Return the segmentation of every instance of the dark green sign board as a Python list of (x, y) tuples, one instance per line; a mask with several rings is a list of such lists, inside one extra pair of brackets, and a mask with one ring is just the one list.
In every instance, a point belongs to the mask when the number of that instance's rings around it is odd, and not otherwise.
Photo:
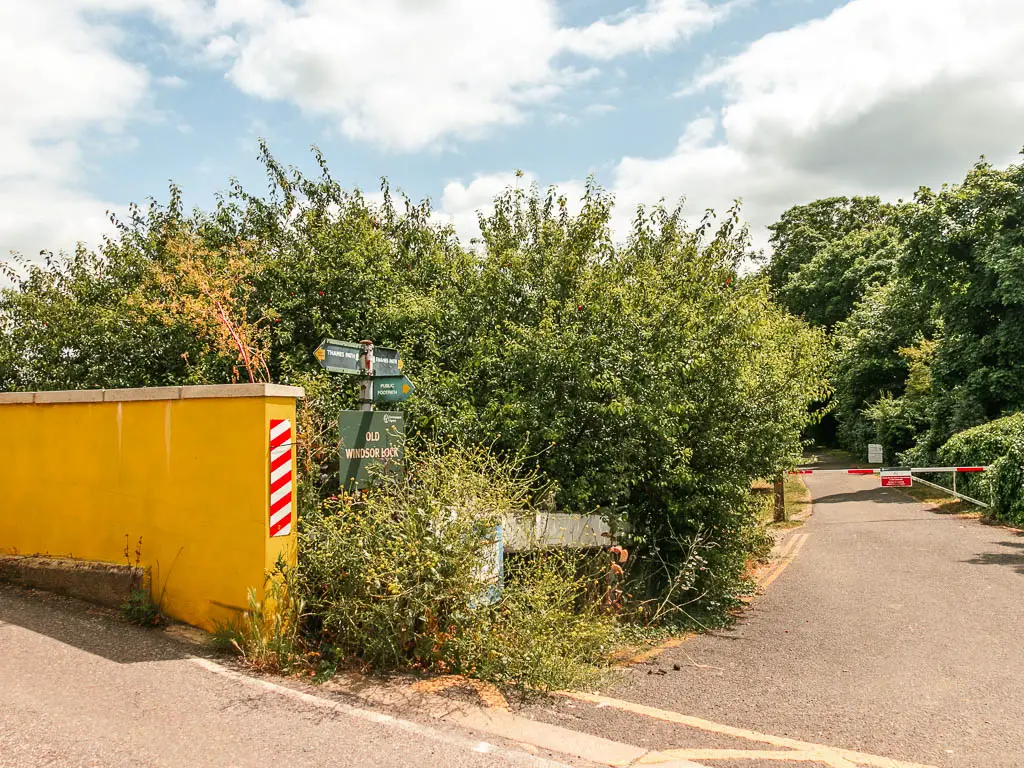
[(314, 353), (323, 368), (331, 372), (340, 373), (359, 374), (360, 345), (326, 338), (317, 348)]
[(415, 388), (410, 380), (405, 376), (375, 376), (373, 382), (373, 399), (382, 402), (399, 402), (407, 400)]
[(391, 411), (341, 411), (339, 418), (340, 448), (340, 473), (341, 487), (348, 492), (366, 487), (370, 476), (369, 469), (374, 466), (382, 466), (386, 472), (400, 473), (404, 471), (404, 417), (402, 413)]
[(403, 364), (399, 350), (383, 347), (374, 347), (374, 361), (373, 370), (375, 376), (400, 376), (402, 371)]

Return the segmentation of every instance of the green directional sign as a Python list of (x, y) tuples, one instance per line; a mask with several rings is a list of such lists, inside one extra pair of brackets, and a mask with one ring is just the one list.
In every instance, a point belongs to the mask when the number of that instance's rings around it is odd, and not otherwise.
[(374, 347), (374, 362), (373, 367), (374, 375), (378, 377), (385, 376), (401, 376), (402, 372), (403, 363), (400, 352), (395, 349), (383, 347)]
[(398, 376), (375, 376), (373, 380), (373, 394), (374, 400), (385, 402), (399, 402), (407, 400), (415, 388), (410, 380), (404, 375)]
[(323, 368), (333, 373), (360, 374), (359, 366), (360, 345), (356, 343), (345, 342), (332, 339), (325, 339), (317, 348), (314, 353)]
[(342, 411), (339, 416), (340, 456), (339, 469), (342, 488), (349, 492), (366, 487), (371, 477), (370, 468), (376, 466), (382, 467), (385, 472), (398, 474), (404, 471), (404, 444), (405, 440), (404, 417), (402, 413), (389, 411)]

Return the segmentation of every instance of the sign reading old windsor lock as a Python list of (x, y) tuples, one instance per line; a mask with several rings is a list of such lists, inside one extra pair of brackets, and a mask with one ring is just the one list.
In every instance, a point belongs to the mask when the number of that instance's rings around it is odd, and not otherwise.
[(411, 381), (402, 373), (403, 361), (398, 350), (374, 346), (370, 340), (355, 344), (326, 338), (313, 354), (327, 371), (358, 376), (360, 380), (360, 409), (356, 411), (342, 411), (339, 416), (339, 458), (341, 487), (348, 493), (365, 488), (369, 481), (371, 467), (380, 466), (387, 472), (401, 473), (404, 468), (404, 415), (396, 411), (374, 411), (373, 402), (404, 402), (415, 389)]

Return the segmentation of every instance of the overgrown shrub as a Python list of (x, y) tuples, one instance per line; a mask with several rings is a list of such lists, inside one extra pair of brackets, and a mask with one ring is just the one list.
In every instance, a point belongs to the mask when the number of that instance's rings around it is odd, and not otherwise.
[[(352, 379), (323, 372), (312, 354), (321, 338), (367, 339), (400, 349), (417, 391), (403, 407), (411, 445), (447, 439), (462, 445), (487, 445), (503, 460), (528, 464), (552, 483), (559, 510), (629, 520), (636, 544), (682, 572), (694, 540), (704, 564), (690, 573), (684, 603), (696, 595), (708, 610), (721, 612), (735, 598), (752, 539), (747, 491), (755, 478), (774, 476), (800, 458), (800, 429), (813, 420), (807, 404), (826, 400), (824, 335), (774, 305), (765, 279), (739, 273), (753, 249), (736, 207), (690, 226), (680, 207), (640, 207), (625, 238), (612, 237), (613, 199), (591, 181), (576, 206), (553, 189), (510, 187), (481, 222), (482, 241), (470, 249), (432, 215), (429, 201), (395, 200), (385, 182), (381, 204), (338, 184), (317, 152), (318, 174), (282, 168), (264, 148), (270, 191), (256, 196), (235, 183), (211, 210), (186, 211), (174, 186), (167, 204), (130, 209), (117, 236), (100, 247), (36, 264), (0, 265), (13, 285), (0, 289), (0, 389), (43, 389), (221, 383), (252, 378), (302, 385), (309, 397), (297, 416), (300, 518), (314, 516), (337, 476), (337, 413), (357, 403)], [(682, 583), (669, 570), (652, 570), (649, 599)]]
[(594, 557), (570, 552), (543, 552), (509, 564), (502, 589), (497, 590), (496, 575), (482, 566), (493, 550), (496, 527), (503, 520), (533, 513), (531, 499), (537, 490), (532, 477), (516, 477), (513, 464), (499, 461), (485, 449), (452, 447), (413, 452), (407, 479), (383, 476), (359, 499), (348, 496), (327, 500), (316, 513), (300, 521), (300, 574), (309, 612), (307, 635), (326, 658), (355, 661), (364, 666), (466, 674), (507, 683), (543, 688), (567, 685), (588, 674), (611, 646), (614, 621), (603, 608), (602, 581), (593, 579)]
[(951, 466), (974, 466), (989, 465), (1009, 452), (1015, 442), (1024, 432), (1024, 413), (1018, 413), (954, 434), (938, 451), (937, 456), (939, 461)]
[(991, 501), (993, 517), (1012, 524), (1024, 524), (1024, 427), (1024, 413), (1018, 413), (957, 433), (937, 451), (938, 460), (944, 464), (958, 466), (972, 466), (991, 465), (990, 471), (977, 475), (962, 475), (958, 480), (959, 490), (984, 501)]

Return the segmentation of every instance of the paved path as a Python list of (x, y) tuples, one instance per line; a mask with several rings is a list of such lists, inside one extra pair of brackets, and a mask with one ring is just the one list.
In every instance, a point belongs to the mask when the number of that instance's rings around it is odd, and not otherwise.
[[(796, 555), (768, 577), (772, 582), (734, 630), (688, 640), (649, 663), (637, 665), (596, 698), (536, 706), (534, 716), (630, 741), (721, 767), (894, 765), (871, 756), (884, 756), (915, 764), (981, 768), (1024, 767), (1024, 534), (932, 512), (899, 491), (878, 487), (878, 478), (822, 474), (806, 478), (814, 498), (814, 516), (782, 545)], [(811, 757), (820, 744), (868, 754), (863, 759), (829, 748)], [(729, 760), (726, 752), (704, 753), (702, 749), (744, 751)], [(793, 760), (781, 760), (784, 749), (797, 749)], [(788, 746), (783, 736), (809, 743)], [(679, 714), (706, 721), (693, 723)]]
[(137, 629), (85, 604), (51, 595), (33, 594), (0, 585), (0, 768), (160, 766), (188, 767), (351, 766), (532, 766), (551, 768), (556, 763), (436, 722), (418, 722), (391, 717), (375, 709), (314, 696), (302, 690), (237, 675), (208, 660), (191, 658), (198, 650), (153, 631)]
[(931, 512), (899, 491), (877, 488), (877, 478), (822, 474), (807, 479), (815, 500), (812, 519), (781, 541), (778, 561), (762, 575), (763, 590), (734, 630), (689, 639), (622, 674), (603, 691), (550, 698), (513, 712), (455, 704), (434, 694), (429, 707), (402, 691), (354, 683), (354, 696), (338, 683), (318, 689), (239, 676), (162, 634), (135, 629), (79, 602), (0, 587), (0, 768), (52, 766), (364, 766), (657, 765), (674, 768), (694, 763), (719, 768), (781, 768), (806, 766), (892, 768), (1021, 768), (1024, 760), (1024, 534)]

